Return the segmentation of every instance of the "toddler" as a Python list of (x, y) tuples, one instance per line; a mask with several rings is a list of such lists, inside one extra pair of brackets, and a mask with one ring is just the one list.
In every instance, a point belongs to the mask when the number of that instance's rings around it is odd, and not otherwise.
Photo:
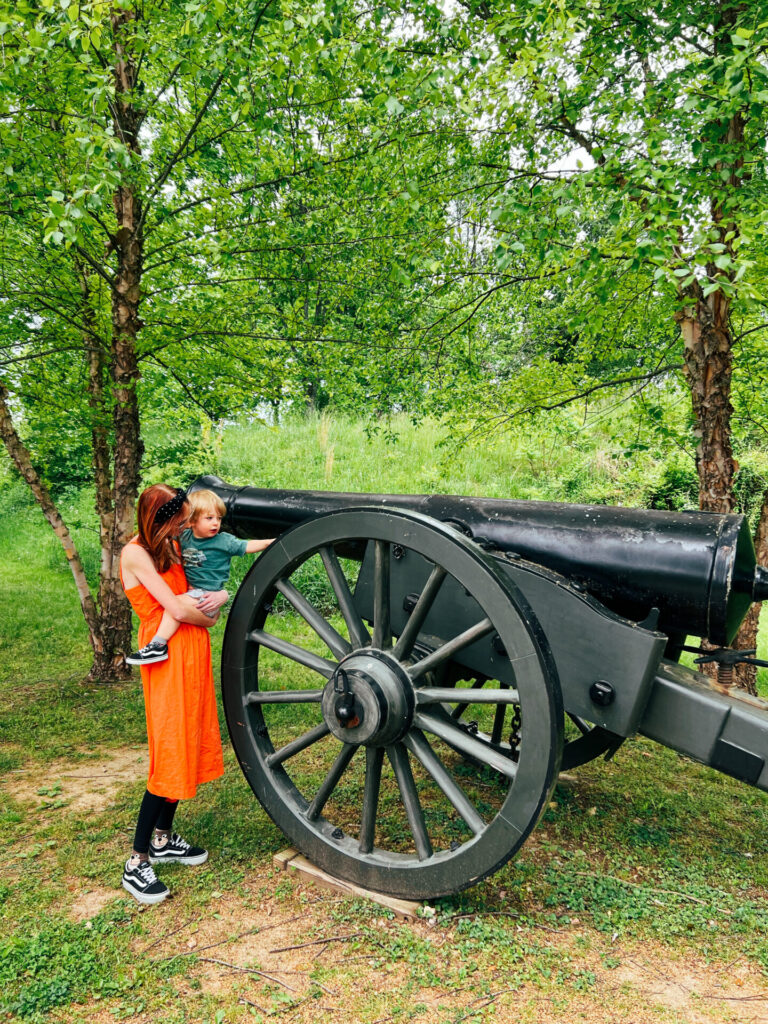
[[(230, 572), (232, 557), (261, 551), (272, 543), (272, 539), (245, 541), (227, 533), (220, 533), (221, 522), (226, 510), (224, 502), (211, 490), (198, 490), (186, 496), (191, 509), (189, 525), (180, 535), (181, 556), (189, 588), (186, 595), (195, 600), (197, 608), (212, 618), (229, 597), (224, 587)], [(181, 624), (165, 610), (156, 633), (147, 645), (125, 658), (128, 664), (145, 665), (168, 660), (168, 642)]]

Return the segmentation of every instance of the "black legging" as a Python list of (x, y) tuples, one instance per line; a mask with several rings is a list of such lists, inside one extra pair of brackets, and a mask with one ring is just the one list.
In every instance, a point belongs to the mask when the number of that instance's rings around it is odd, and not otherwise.
[(140, 808), (133, 847), (136, 853), (143, 854), (148, 853), (152, 833), (155, 828), (164, 831), (170, 831), (178, 802), (154, 795), (146, 789)]

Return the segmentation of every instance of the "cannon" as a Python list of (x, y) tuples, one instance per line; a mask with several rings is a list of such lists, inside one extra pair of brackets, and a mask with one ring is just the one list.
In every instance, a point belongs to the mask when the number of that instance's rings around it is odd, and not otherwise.
[[(202, 476), (189, 489), (209, 488), (226, 503), (225, 527), (241, 537), (278, 537), (246, 574), (229, 613), (222, 654), (222, 695), (230, 736), (243, 773), (262, 805), (296, 848), (329, 873), (373, 890), (406, 898), (431, 899), (461, 891), (497, 870), (519, 850), (545, 810), (560, 771), (615, 752), (626, 739), (639, 733), (746, 783), (768, 791), (768, 702), (718, 684), (677, 661), (689, 635), (729, 644), (750, 604), (768, 597), (768, 572), (757, 564), (745, 517), (463, 497), (283, 491), (231, 486), (214, 476)], [(706, 657), (730, 659), (733, 652), (715, 651)]]

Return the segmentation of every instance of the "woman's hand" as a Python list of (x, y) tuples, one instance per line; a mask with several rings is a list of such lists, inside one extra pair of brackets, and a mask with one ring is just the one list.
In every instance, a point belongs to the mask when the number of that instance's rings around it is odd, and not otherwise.
[(229, 596), (226, 589), (213, 592), (209, 592), (197, 602), (197, 608), (208, 615), (218, 611), (226, 602)]
[(198, 608), (198, 599), (193, 597), (189, 597), (186, 593), (178, 596), (177, 600), (179, 604), (179, 614), (174, 616), (178, 621), (201, 627), (210, 628), (218, 621), (218, 611), (210, 617)]

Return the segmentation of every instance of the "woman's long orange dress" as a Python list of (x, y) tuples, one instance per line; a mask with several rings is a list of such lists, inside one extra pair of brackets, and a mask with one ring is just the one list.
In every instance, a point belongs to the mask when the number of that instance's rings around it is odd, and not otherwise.
[[(212, 671), (210, 639), (208, 628), (182, 623), (169, 641), (169, 660), (141, 667), (149, 748), (149, 773), (147, 788), (152, 794), (172, 800), (188, 799), (194, 796), (198, 785), (223, 775), (223, 761)], [(140, 620), (138, 639), (141, 648), (156, 634), (164, 609), (143, 585), (139, 584), (124, 591)], [(188, 587), (183, 567), (177, 563), (161, 576), (175, 594), (185, 593)]]

